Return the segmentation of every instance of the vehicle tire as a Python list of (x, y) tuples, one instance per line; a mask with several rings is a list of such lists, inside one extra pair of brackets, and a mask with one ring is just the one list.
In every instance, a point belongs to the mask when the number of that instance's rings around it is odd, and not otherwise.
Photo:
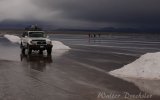
[(22, 41), (20, 45), (20, 46), (22, 54), (25, 54), (25, 49), (22, 43)]
[(32, 49), (29, 48), (29, 45), (27, 45), (28, 50), (28, 54), (29, 56), (32, 52)]
[(23, 55), (24, 53), (25, 55), (25, 48), (22, 47), (21, 50)]
[(47, 54), (50, 55), (51, 55), (52, 51), (51, 47), (50, 49), (47, 49)]
[(28, 48), (28, 54), (29, 56), (32, 52), (32, 50)]
[(21, 41), (20, 47), (22, 50), (23, 46), (22, 43)]

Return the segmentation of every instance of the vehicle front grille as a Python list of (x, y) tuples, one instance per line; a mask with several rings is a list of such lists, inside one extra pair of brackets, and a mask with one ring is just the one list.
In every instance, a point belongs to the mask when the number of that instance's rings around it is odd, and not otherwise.
[(37, 45), (45, 45), (46, 43), (46, 41), (44, 40), (33, 40), (37, 42)]

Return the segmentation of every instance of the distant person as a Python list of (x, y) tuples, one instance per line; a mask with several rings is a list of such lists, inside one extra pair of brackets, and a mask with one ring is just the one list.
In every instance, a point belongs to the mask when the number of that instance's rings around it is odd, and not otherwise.
[(91, 35), (91, 34), (89, 33), (88, 35), (90, 39)]
[(100, 37), (101, 35), (99, 32), (98, 36)]
[(90, 34), (91, 39), (92, 38), (92, 34)]
[(93, 34), (95, 39), (96, 35), (96, 34)]

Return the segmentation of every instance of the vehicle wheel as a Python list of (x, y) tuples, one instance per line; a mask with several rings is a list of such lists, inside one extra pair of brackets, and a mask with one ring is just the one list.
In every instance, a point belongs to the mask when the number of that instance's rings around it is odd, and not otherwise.
[(52, 51), (52, 49), (47, 49), (47, 54), (50, 55), (51, 55)]
[(29, 44), (27, 44), (28, 54), (29, 56), (32, 52), (32, 50), (29, 46)]
[(23, 48), (22, 43), (21, 41), (20, 48)]
[(24, 53), (25, 55), (25, 48), (22, 47), (21, 50), (23, 55)]
[(32, 52), (32, 50), (28, 48), (28, 54), (30, 55)]

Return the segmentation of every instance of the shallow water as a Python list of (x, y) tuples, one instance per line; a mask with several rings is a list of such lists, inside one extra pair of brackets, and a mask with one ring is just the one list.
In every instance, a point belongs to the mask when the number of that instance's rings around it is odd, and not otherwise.
[[(138, 94), (141, 92), (146, 92), (154, 95), (152, 99), (153, 100), (159, 99), (159, 90), (154, 89), (159, 85), (155, 84), (155, 81), (150, 81), (140, 80), (135, 83), (131, 81), (126, 81), (109, 75), (108, 72), (115, 69), (122, 67), (124, 65), (134, 61), (136, 59), (141, 55), (148, 52), (156, 52), (160, 50), (160, 44), (159, 35), (154, 36), (152, 35), (138, 35), (126, 34), (118, 35), (120, 34), (103, 35), (99, 38), (100, 37), (88, 39), (88, 35), (74, 35), (60, 34), (50, 35), (50, 39), (61, 41), (68, 46), (70, 46), (71, 50), (54, 50), (52, 56), (40, 55), (35, 53), (30, 56), (22, 55), (18, 44), (14, 44), (10, 42), (4, 38), (0, 38), (0, 94), (1, 92), (0, 98), (8, 99), (11, 98), (14, 100), (20, 99), (27, 100), (54, 100), (52, 99), (61, 100), (101, 100), (101, 98), (97, 98), (97, 94), (101, 91), (108, 94), (112, 92), (118, 94), (123, 94), (123, 92)], [(125, 99), (122, 97), (118, 99)], [(144, 82), (146, 84), (140, 84)]]

